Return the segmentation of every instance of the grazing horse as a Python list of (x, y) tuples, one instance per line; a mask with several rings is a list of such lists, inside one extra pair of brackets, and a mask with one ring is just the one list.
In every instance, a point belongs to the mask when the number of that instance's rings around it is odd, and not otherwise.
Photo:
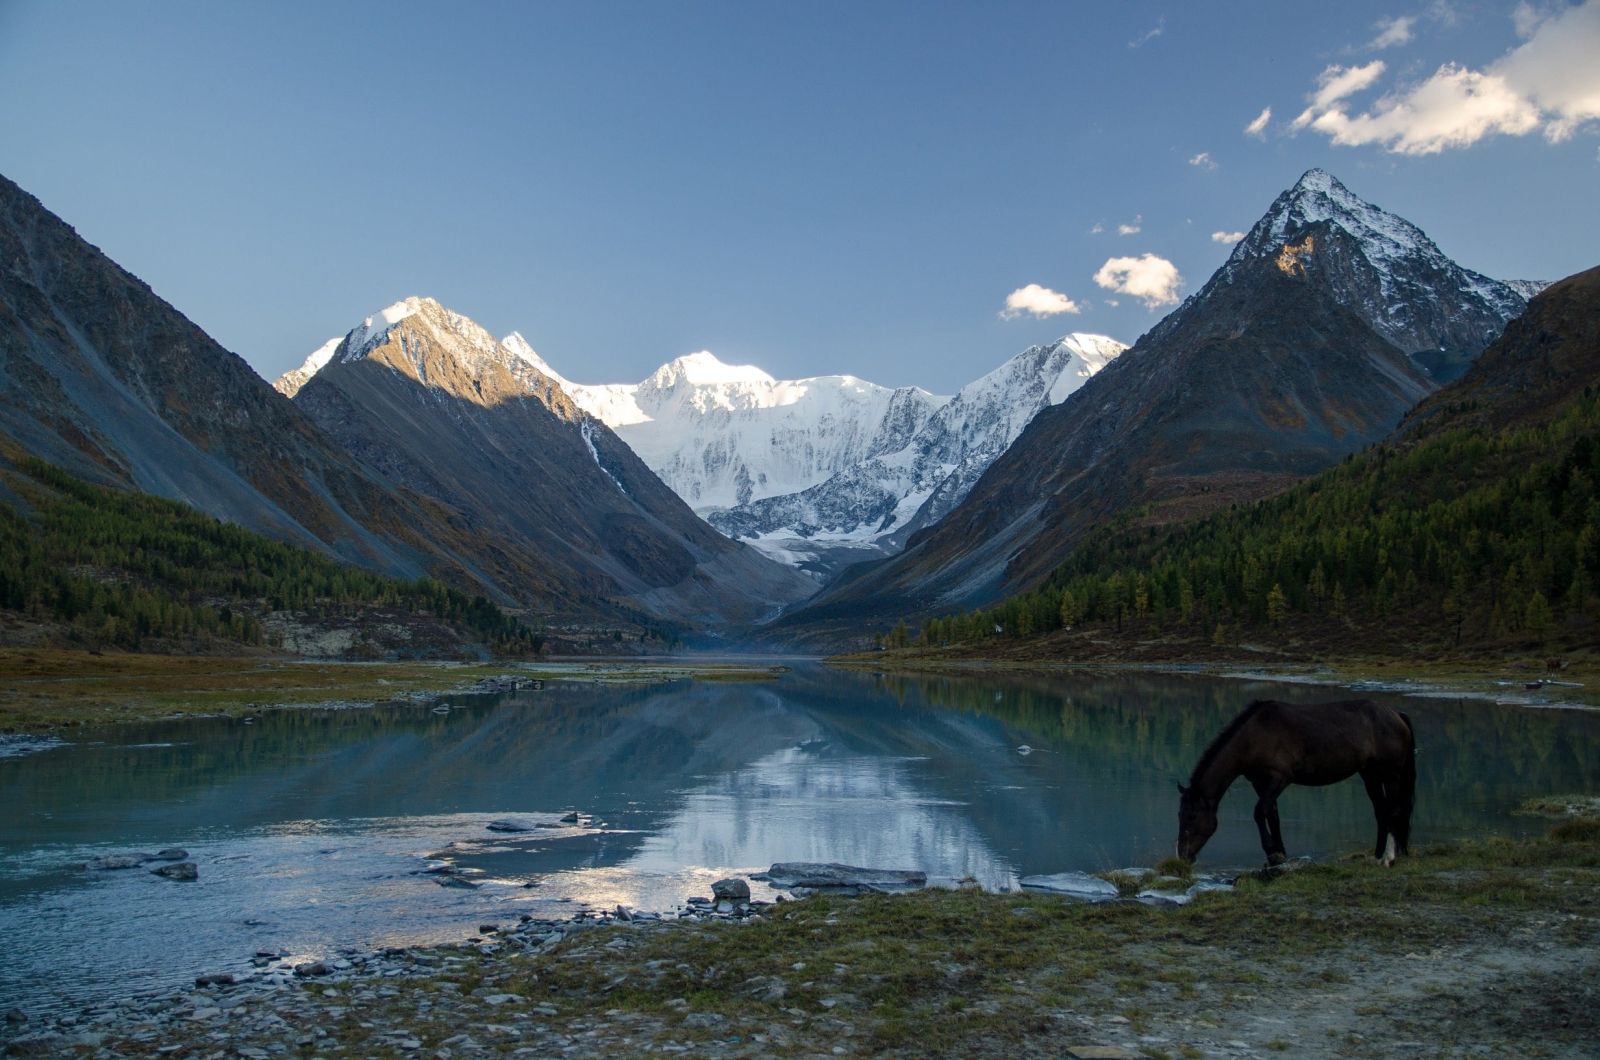
[(1320, 787), (1360, 774), (1378, 821), (1374, 856), (1386, 866), (1407, 851), (1415, 788), (1415, 736), (1408, 716), (1365, 699), (1301, 705), (1265, 700), (1251, 703), (1206, 747), (1187, 785), (1180, 784), (1178, 856), (1190, 862), (1217, 829), (1216, 807), (1231, 784), (1243, 775), (1258, 794), (1254, 817), (1269, 865), (1287, 861), (1276, 804), (1279, 794), (1292, 783)]

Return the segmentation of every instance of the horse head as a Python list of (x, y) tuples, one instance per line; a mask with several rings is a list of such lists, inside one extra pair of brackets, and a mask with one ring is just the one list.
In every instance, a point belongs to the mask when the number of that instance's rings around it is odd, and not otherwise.
[(1216, 812), (1220, 800), (1208, 798), (1179, 783), (1180, 800), (1179, 809), (1179, 832), (1176, 851), (1178, 857), (1190, 862), (1194, 860), (1200, 850), (1218, 828)]

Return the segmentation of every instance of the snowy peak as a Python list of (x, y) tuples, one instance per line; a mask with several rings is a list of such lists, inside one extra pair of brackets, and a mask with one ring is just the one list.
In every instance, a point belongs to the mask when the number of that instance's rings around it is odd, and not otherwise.
[(506, 395), (505, 377), (510, 376), (523, 389), (549, 399), (550, 385), (560, 388), (566, 384), (517, 332), (501, 342), (467, 316), (449, 309), (430, 297), (410, 296), (367, 317), (342, 338), (329, 340), (296, 369), (284, 374), (272, 385), (287, 396), (294, 397), (312, 378), (331, 364), (348, 364), (375, 357), (431, 386), (441, 387), (464, 396), (469, 388), (479, 397), (485, 396), (484, 383), (494, 377), (496, 393)]
[(1439, 385), (1452, 380), (1526, 307), (1528, 285), (1512, 286), (1464, 268), (1449, 258), (1418, 226), (1359, 197), (1325, 170), (1311, 169), (1273, 202), (1206, 287), (1155, 328), (1152, 335), (1173, 330), (1222, 286), (1257, 283), (1256, 270), (1265, 261), (1282, 274), (1317, 284), (1332, 298), (1357, 313), (1378, 335), (1404, 352)]
[[(730, 536), (748, 540), (773, 557), (823, 576), (851, 561), (897, 553), (913, 532), (939, 519), (964, 498), (991, 463), (1005, 451), (1040, 410), (1063, 401), (1126, 347), (1107, 337), (1080, 333), (1026, 350), (939, 403), (930, 414), (896, 416), (893, 401), (875, 447), (813, 487), (745, 501), (731, 508), (706, 513), (711, 524)], [(919, 390), (900, 391), (913, 409)]]
[(516, 357), (550, 378), (566, 389), (571, 389), (574, 385), (558, 373), (539, 355), (519, 332), (514, 331), (501, 340), (501, 344)]
[(437, 302), (430, 298), (410, 296), (385, 308), (379, 312), (364, 319), (363, 323), (348, 333), (345, 351), (340, 360), (344, 363), (360, 359), (376, 346), (382, 343), (393, 326), (427, 308), (442, 309)]
[(1307, 226), (1324, 221), (1332, 221), (1364, 245), (1375, 260), (1393, 261), (1415, 253), (1443, 259), (1443, 255), (1421, 230), (1407, 221), (1359, 198), (1329, 173), (1319, 168), (1306, 172), (1293, 187), (1281, 194), (1235, 249), (1230, 262), (1276, 253), (1290, 235)]
[(300, 367), (285, 373), (272, 383), (275, 389), (286, 397), (293, 398), (308, 381), (331, 361), (343, 341), (343, 336), (336, 336), (328, 340), (305, 360)]
[(642, 385), (661, 390), (669, 390), (681, 384), (700, 386), (715, 386), (729, 384), (771, 384), (777, 382), (774, 378), (759, 368), (749, 365), (727, 365), (708, 351), (699, 351), (675, 359), (657, 369)]

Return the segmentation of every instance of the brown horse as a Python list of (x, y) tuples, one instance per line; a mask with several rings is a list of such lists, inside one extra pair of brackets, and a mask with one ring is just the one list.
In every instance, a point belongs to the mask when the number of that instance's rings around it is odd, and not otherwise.
[(1363, 699), (1300, 705), (1267, 700), (1251, 703), (1215, 738), (1202, 755), (1187, 786), (1180, 784), (1178, 856), (1191, 862), (1217, 829), (1216, 807), (1231, 784), (1242, 775), (1258, 794), (1254, 817), (1269, 865), (1287, 861), (1276, 805), (1280, 793), (1291, 784), (1324, 786), (1360, 774), (1372, 803), (1378, 827), (1374, 856), (1387, 866), (1407, 851), (1415, 788), (1415, 738), (1409, 718), (1402, 712)]

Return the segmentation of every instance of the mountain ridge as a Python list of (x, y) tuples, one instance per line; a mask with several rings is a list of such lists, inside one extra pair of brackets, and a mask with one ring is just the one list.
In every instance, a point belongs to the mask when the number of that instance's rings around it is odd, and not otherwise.
[[(1277, 199), (1207, 284), (1067, 400), (1042, 411), (945, 519), (913, 536), (901, 555), (863, 571), (790, 610), (770, 630), (774, 637), (838, 642), (862, 623), (980, 605), (1038, 583), (1088, 530), (1129, 507), (1150, 504), (1149, 521), (1174, 521), (1274, 492), (1382, 437), (1466, 355), (1486, 318), (1523, 304), (1515, 290), (1490, 282), (1451, 263), (1414, 226), (1357, 198), (1328, 174), (1312, 169)], [(1426, 311), (1437, 300), (1471, 309), (1442, 319)], [(1411, 350), (1390, 339), (1398, 332)]]
[(451, 522), (487, 535), (495, 547), (473, 552), (471, 561), (487, 581), (534, 588), (578, 612), (594, 601), (619, 598), (659, 619), (720, 626), (750, 623), (810, 590), (805, 580), (706, 527), (606, 426), (578, 406), (557, 379), (464, 315), (415, 295), (372, 315), (350, 331), (324, 366), (296, 390), (295, 403), (335, 439), (395, 487), (434, 497), (452, 513)]

